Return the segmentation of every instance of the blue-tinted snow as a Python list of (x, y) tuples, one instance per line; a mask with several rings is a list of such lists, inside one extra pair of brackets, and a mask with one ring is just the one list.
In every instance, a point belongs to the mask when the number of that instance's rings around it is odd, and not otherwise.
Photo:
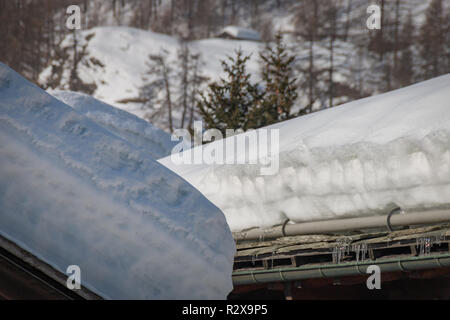
[(154, 159), (158, 159), (170, 154), (172, 149), (177, 144), (172, 141), (169, 134), (155, 127), (145, 120), (125, 111), (114, 107), (83, 93), (56, 90), (50, 92), (53, 96), (62, 101), (90, 119), (122, 138), (136, 146), (144, 149), (153, 156)]
[(70, 265), (79, 265), (82, 273), (82, 284), (106, 298), (169, 299), (224, 299), (232, 288), (231, 274), (235, 247), (232, 236), (222, 212), (185, 181), (153, 160), (150, 154), (112, 133), (27, 81), (5, 65), (0, 64), (0, 233), (36, 255), (62, 272)]

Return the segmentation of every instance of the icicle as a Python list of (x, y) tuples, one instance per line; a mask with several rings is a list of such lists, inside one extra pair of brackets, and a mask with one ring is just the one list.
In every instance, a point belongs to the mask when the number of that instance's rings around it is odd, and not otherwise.
[(253, 254), (251, 260), (253, 267), (255, 264), (256, 258), (256, 254)]
[(368, 245), (364, 243), (363, 245), (362, 243), (362, 247), (361, 260), (362, 262), (366, 260), (366, 256), (368, 252)]
[(428, 237), (421, 237), (419, 238), (418, 238), (416, 243), (418, 244), (419, 248), (419, 255), (428, 255), (431, 253), (431, 249), (434, 241), (433, 240), (432, 238)]
[(336, 245), (333, 249), (333, 262), (337, 264), (341, 263), (346, 254), (349, 254), (351, 250), (348, 239), (340, 239), (336, 241)]
[(356, 253), (356, 262), (361, 262), (365, 261), (366, 256), (368, 251), (368, 247), (367, 244), (363, 243), (359, 244), (356, 244), (352, 245), (352, 251)]

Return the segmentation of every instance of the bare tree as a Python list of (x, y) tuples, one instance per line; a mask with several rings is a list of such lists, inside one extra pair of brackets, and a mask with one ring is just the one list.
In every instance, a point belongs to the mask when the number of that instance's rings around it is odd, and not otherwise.
[(323, 37), (323, 33), (320, 27), (323, 25), (324, 19), (323, 11), (325, 7), (324, 0), (309, 0), (307, 1), (303, 0), (298, 7), (295, 18), (296, 31), (295, 34), (303, 40), (308, 42), (308, 68), (306, 69), (300, 66), (299, 71), (304, 74), (304, 79), (307, 79), (301, 85), (301, 87), (306, 88), (309, 102), (307, 106), (304, 110), (305, 113), (310, 113), (317, 98), (316, 92), (317, 77), (323, 71), (316, 68), (314, 61), (315, 54), (314, 49), (315, 42), (319, 40)]
[(444, 19), (445, 15), (443, 11), (443, 4), (442, 0), (432, 0), (426, 12), (426, 19), (421, 28), (419, 42), (421, 55), (424, 62), (422, 67), (423, 71), (423, 77), (426, 79), (437, 76), (443, 73), (444, 69), (444, 62), (446, 58), (444, 52), (444, 47), (446, 39), (446, 32), (448, 32), (445, 27), (447, 23)]
[(209, 78), (205, 76), (200, 72), (199, 67), (201, 60), (201, 54), (193, 54), (191, 57), (192, 61), (191, 68), (192, 73), (191, 82), (189, 93), (190, 104), (189, 109), (189, 117), (188, 128), (192, 128), (195, 115), (195, 108), (198, 98), (200, 94), (199, 90), (203, 83), (208, 82)]
[(189, 45), (189, 42), (185, 39), (180, 42), (180, 48), (178, 49), (177, 80), (178, 85), (176, 86), (177, 104), (177, 109), (181, 110), (180, 128), (191, 127), (194, 119), (195, 102), (198, 95), (198, 88), (208, 79), (202, 75), (199, 69), (199, 62), (201, 58), (200, 54), (191, 52)]
[(398, 67), (398, 55), (399, 39), (399, 35), (400, 13), (400, 0), (395, 0), (395, 10), (394, 31), (394, 40), (393, 44), (394, 56), (393, 66), (394, 72), (396, 72)]
[(346, 19), (344, 31), (343, 40), (346, 41), (347, 41), (348, 36), (350, 28), (351, 22), (350, 13), (351, 15), (352, 7), (352, 0), (347, 0), (346, 13)]
[[(172, 98), (171, 95), (171, 75), (172, 69), (169, 65), (167, 60), (168, 58), (168, 51), (163, 48), (159, 54), (153, 54), (149, 55), (149, 61), (146, 63), (148, 67), (147, 76), (153, 76), (153, 79), (145, 84), (141, 89), (141, 96), (147, 99), (147, 101), (143, 107), (147, 109), (151, 111), (145, 116), (151, 120), (159, 120), (166, 116), (167, 117), (168, 129), (173, 132)], [(159, 91), (164, 91), (164, 97), (160, 99)], [(149, 80), (146, 76), (143, 80)]]
[(182, 107), (181, 128), (185, 127), (184, 126), (185, 120), (188, 109), (188, 93), (189, 81), (188, 76), (189, 70), (190, 54), (188, 45), (187, 41), (181, 41), (180, 45), (180, 49), (178, 51), (178, 60), (181, 65), (179, 72), (181, 92), (179, 99), (179, 103)]
[(144, 84), (140, 91), (140, 99), (146, 100), (142, 108), (148, 111), (146, 116), (149, 120), (156, 121), (163, 121), (166, 125), (168, 130), (173, 131), (175, 123), (179, 116), (179, 126), (183, 128), (192, 126), (195, 115), (195, 111), (196, 99), (199, 95), (199, 87), (208, 79), (201, 74), (199, 68), (200, 54), (191, 52), (188, 41), (184, 39), (180, 43), (177, 56), (177, 62), (174, 66), (169, 60), (168, 51), (163, 49), (159, 54), (153, 55), (149, 55), (149, 61), (147, 62), (148, 70), (144, 79)]
[(328, 45), (329, 55), (329, 65), (328, 76), (329, 90), (328, 94), (329, 98), (329, 102), (328, 107), (333, 107), (334, 87), (334, 83), (333, 76), (335, 67), (334, 62), (334, 43), (338, 37), (344, 38), (344, 35), (338, 34), (338, 16), (342, 8), (342, 4), (340, 0), (331, 0), (328, 7), (325, 11), (326, 19), (327, 17), (328, 24), (325, 31), (329, 41), (329, 47)]
[(413, 53), (412, 48), (415, 42), (415, 27), (412, 16), (411, 11), (407, 14), (407, 19), (401, 28), (400, 36), (397, 43), (396, 43), (400, 56), (395, 72), (395, 79), (397, 87), (401, 87), (412, 84), (414, 79), (414, 57)]
[[(22, 0), (2, 0), (0, 4), (0, 60), (8, 65), (31, 81), (37, 81), (39, 74), (51, 61), (53, 52), (58, 44), (58, 41), (67, 35), (69, 30), (60, 27), (64, 23), (57, 20), (58, 13), (62, 12), (65, 13), (65, 8), (70, 4), (81, 4), (83, 0), (40, 0), (42, 1), (30, 0), (26, 1)], [(64, 15), (59, 14), (59, 16), (64, 17)]]

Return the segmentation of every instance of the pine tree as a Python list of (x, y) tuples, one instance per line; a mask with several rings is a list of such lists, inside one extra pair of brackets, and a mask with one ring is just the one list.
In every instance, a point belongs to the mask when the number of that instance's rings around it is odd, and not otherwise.
[(202, 94), (198, 102), (198, 108), (204, 122), (205, 128), (216, 128), (225, 134), (227, 129), (238, 129), (249, 130), (254, 122), (253, 117), (256, 109), (262, 98), (262, 94), (258, 86), (250, 82), (250, 75), (246, 70), (246, 64), (251, 56), (244, 56), (242, 50), (236, 50), (236, 57), (228, 57), (228, 61), (222, 61), (222, 68), (227, 74), (227, 79), (221, 78), (220, 81), (211, 83), (208, 87), (208, 91), (206, 95)]
[(264, 98), (260, 109), (258, 109), (253, 117), (255, 123), (255, 127), (265, 126), (274, 123), (292, 118), (292, 108), (297, 97), (297, 93), (296, 78), (292, 78), (292, 66), (295, 56), (288, 54), (286, 47), (282, 41), (282, 36), (279, 32), (276, 36), (275, 48), (268, 44), (263, 52), (259, 53), (262, 61), (262, 79), (265, 84)]

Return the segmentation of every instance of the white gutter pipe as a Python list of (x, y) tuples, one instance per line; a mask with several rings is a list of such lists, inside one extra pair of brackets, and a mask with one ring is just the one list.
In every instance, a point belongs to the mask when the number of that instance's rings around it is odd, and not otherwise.
[(369, 229), (386, 227), (391, 232), (393, 226), (404, 226), (450, 222), (450, 209), (424, 211), (395, 214), (402, 211), (397, 207), (386, 216), (375, 216), (318, 221), (292, 224), (288, 224), (288, 220), (282, 225), (267, 229), (263, 229), (257, 228), (239, 232), (233, 233), (233, 236), (236, 241), (272, 239), (287, 236), (314, 234), (334, 233), (343, 231)]

